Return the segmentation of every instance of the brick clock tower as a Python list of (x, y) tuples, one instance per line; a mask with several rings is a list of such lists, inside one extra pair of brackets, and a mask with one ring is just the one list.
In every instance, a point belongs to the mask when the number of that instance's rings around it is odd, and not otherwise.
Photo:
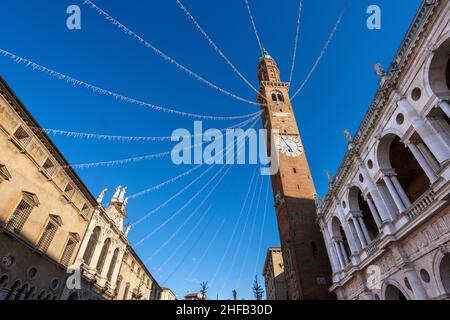
[[(288, 93), (290, 84), (281, 82), (280, 75), (276, 62), (264, 49), (258, 65), (258, 78), (260, 85), (260, 95), (256, 101), (263, 106), (263, 125), (268, 131), (268, 152), (273, 149), (278, 153), (276, 157), (272, 157), (272, 161), (277, 158), (279, 169), (277, 173), (272, 175), (271, 179), (285, 271), (285, 275), (289, 300), (297, 300), (334, 299), (329, 291), (331, 272), (323, 239), (318, 226), (315, 222), (316, 215), (315, 208), (315, 198), (316, 192), (307, 160)], [(274, 130), (279, 131), (278, 135)], [(271, 148), (274, 143), (275, 148)]]

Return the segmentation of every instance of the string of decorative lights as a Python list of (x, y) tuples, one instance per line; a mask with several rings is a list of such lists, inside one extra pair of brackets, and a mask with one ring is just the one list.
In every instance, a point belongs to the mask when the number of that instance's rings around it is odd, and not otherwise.
[(250, 6), (248, 2), (248, 0), (244, 0), (245, 4), (246, 5), (249, 16), (250, 19), (253, 27), (254, 31), (258, 44), (259, 47), (261, 51), (263, 51), (263, 47), (259, 36), (257, 30), (255, 22)]
[[(32, 130), (45, 132), (46, 134), (56, 136), (65, 136), (69, 138), (92, 139), (102, 140), (117, 141), (127, 142), (140, 141), (171, 141), (172, 136), (128, 136), (112, 135), (93, 133), (80, 132), (57, 129), (34, 127), (30, 127)], [(222, 133), (225, 133), (227, 129), (232, 129), (246, 125), (260, 116), (259, 111), (258, 114), (244, 121), (229, 127), (221, 130)], [(184, 137), (194, 137), (203, 136), (203, 134), (196, 134), (198, 135), (181, 136)]]
[(265, 224), (267, 213), (269, 196), (270, 184), (268, 180), (266, 191), (266, 196), (264, 209), (263, 218), (261, 225), (261, 226), (258, 249), (257, 258), (255, 262), (254, 274), (256, 275), (257, 273), (257, 268), (259, 263), (261, 251), (262, 242), (263, 238)]
[(303, 0), (299, 0), (299, 4), (297, 21), (297, 25), (295, 38), (294, 43), (294, 48), (292, 62), (290, 75), (289, 82), (290, 84), (292, 81), (294, 72), (298, 46), (298, 40), (300, 31), (300, 27), (302, 12), (303, 4)]
[[(214, 164), (210, 165), (208, 169), (206, 170), (200, 175), (190, 183), (167, 200), (162, 204), (149, 212), (132, 224), (131, 226), (134, 227), (138, 225), (144, 221), (152, 215), (161, 209), (191, 187), (193, 185), (203, 176), (211, 170), (216, 166), (215, 162)], [(232, 145), (226, 148), (225, 152), (228, 152), (232, 146)], [(256, 120), (252, 125), (251, 127), (252, 127), (256, 124)], [(218, 152), (223, 152), (222, 150)]]
[(192, 22), (200, 33), (206, 38), (208, 42), (213, 48), (225, 61), (229, 66), (247, 85), (254, 91), (259, 95), (260, 93), (242, 74), (234, 65), (225, 55), (222, 51), (214, 42), (210, 37), (204, 30), (197, 21), (187, 9), (181, 2), (180, 0), (176, 0), (176, 2), (180, 8)]
[(153, 110), (163, 112), (180, 116), (184, 116), (197, 119), (222, 120), (230, 120), (245, 119), (253, 116), (259, 113), (259, 111), (254, 113), (237, 116), (213, 116), (191, 113), (177, 110), (165, 107), (159, 106), (139, 100), (108, 90), (74, 78), (38, 64), (25, 58), (14, 54), (0, 48), (0, 54), (10, 58), (17, 63), (23, 64), (27, 67), (31, 67), (33, 70), (37, 70), (58, 79), (90, 90), (95, 93), (113, 97), (119, 100), (144, 107), (147, 107)]
[(244, 268), (247, 262), (251, 244), (253, 239), (256, 223), (256, 219), (258, 215), (259, 208), (262, 190), (263, 182), (262, 180), (260, 184), (259, 183), (259, 188), (258, 195), (256, 203), (256, 207), (254, 210), (253, 220), (251, 228), (250, 235), (248, 239), (247, 247), (245, 253), (244, 258), (242, 261), (241, 267), (239, 272), (239, 276), (238, 276), (236, 288), (239, 288), (242, 278)]
[(313, 75), (331, 43), (338, 28), (346, 12), (349, 2), (349, 0), (345, 0), (344, 6), (340, 13), (336, 22), (326, 42), (314, 64), (312, 68), (308, 74), (303, 82), (291, 98), (291, 100), (294, 100), (295, 98), (305, 86)]
[(84, 0), (84, 4), (87, 4), (108, 21), (128, 35), (142, 44), (167, 61), (174, 65), (179, 69), (203, 83), (212, 88), (220, 92), (237, 100), (250, 104), (255, 105), (259, 105), (257, 103), (238, 96), (224, 89), (209, 81), (204, 78), (181, 64), (144, 39), (133, 31), (124, 25), (105, 11), (91, 1), (89, 0)]
[[(210, 281), (211, 285), (215, 281), (227, 255), (231, 247), (232, 242), (237, 231), (242, 217), (244, 212), (244, 210), (250, 195), (252, 189), (253, 181), (255, 181), (255, 185), (254, 187), (256, 191), (256, 188), (259, 177), (257, 174), (257, 169), (255, 169), (254, 175), (253, 175), (250, 183), (239, 214), (235, 224), (231, 235), (226, 246), (224, 253), (221, 258), (217, 267)], [(257, 177), (256, 181), (255, 177)], [(254, 196), (253, 194), (252, 199)], [(254, 190), (253, 193), (255, 192)]]
[[(164, 242), (161, 245), (158, 249), (156, 249), (148, 259), (146, 259), (144, 263), (147, 263), (152, 260), (152, 258), (158, 254), (161, 250), (167, 246), (170, 242), (196, 214), (209, 198), (221, 183), (232, 167), (230, 164), (225, 171), (220, 177), (216, 183), (202, 200), (199, 204), (192, 212), (175, 231), (171, 233), (170, 237)], [(180, 212), (185, 209), (188, 205), (191, 201), (192, 203), (191, 198), (183, 207), (178, 210)], [(201, 191), (207, 188), (202, 188), (197, 194), (201, 194)], [(158, 230), (158, 228), (155, 228), (155, 234)], [(196, 198), (195, 194), (192, 200)], [(214, 180), (215, 176), (210, 181)], [(220, 173), (223, 170), (219, 170)], [(222, 167), (222, 169), (226, 167)]]

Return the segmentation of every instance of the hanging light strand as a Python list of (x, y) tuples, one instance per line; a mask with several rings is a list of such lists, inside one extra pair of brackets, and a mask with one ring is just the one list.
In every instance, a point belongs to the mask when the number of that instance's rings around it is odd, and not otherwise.
[(100, 15), (117, 27), (129, 36), (133, 38), (151, 50), (166, 61), (167, 61), (174, 65), (179, 69), (183, 71), (194, 78), (212, 88), (220, 92), (237, 100), (250, 104), (255, 105), (259, 105), (254, 102), (238, 96), (226, 90), (207, 80), (201, 76), (186, 67), (182, 65), (172, 58), (138, 35), (102, 9), (91, 1), (89, 0), (84, 0), (84, 4), (88, 5), (92, 8)]
[(321, 51), (312, 68), (308, 74), (303, 82), (294, 94), (290, 100), (294, 100), (297, 95), (298, 95), (308, 82), (316, 70), (332, 41), (337, 30), (346, 12), (349, 2), (348, 0), (345, 0), (344, 8), (342, 10), (324, 46)]
[(244, 0), (245, 4), (246, 5), (249, 16), (250, 19), (252, 24), (253, 28), (258, 44), (259, 47), (261, 51), (263, 51), (263, 47), (258, 33), (257, 30), (255, 22), (250, 6), (248, 2), (248, 0)]
[(222, 51), (214, 42), (210, 37), (204, 30), (197, 21), (182, 3), (178, 0), (176, 0), (176, 2), (180, 8), (185, 14), (192, 22), (200, 33), (205, 37), (208, 42), (213, 48), (225, 61), (229, 66), (247, 85), (254, 91), (258, 94), (259, 94), (259, 92), (242, 74), (234, 65), (225, 55)]
[(296, 60), (298, 45), (298, 40), (300, 31), (300, 27), (302, 12), (303, 4), (303, 0), (299, 0), (299, 5), (297, 21), (296, 36), (295, 34), (294, 47), (293, 56), (289, 81), (291, 83), (292, 81), (295, 68), (295, 64)]
[(217, 120), (230, 120), (245, 119), (255, 115), (259, 112), (238, 116), (214, 116), (199, 114), (185, 112), (165, 107), (159, 106), (119, 94), (111, 91), (74, 78), (38, 64), (20, 56), (14, 54), (0, 48), (0, 54), (10, 58), (17, 63), (19, 63), (38, 71), (45, 73), (48, 75), (71, 84), (88, 89), (98, 94), (114, 97), (115, 99), (143, 107), (147, 107), (153, 110), (166, 113), (198, 119)]
[[(34, 127), (30, 127), (34, 131), (39, 131), (44, 132), (49, 135), (58, 136), (64, 136), (69, 138), (86, 139), (106, 140), (111, 141), (131, 142), (144, 141), (171, 141), (173, 136), (128, 136), (112, 135), (93, 133), (80, 132), (57, 129)], [(258, 111), (256, 115), (244, 121), (229, 127), (221, 130), (222, 134), (228, 130), (243, 126), (251, 122), (260, 116)], [(189, 138), (194, 137), (203, 136), (203, 134), (198, 134), (194, 135), (180, 136), (184, 138)]]

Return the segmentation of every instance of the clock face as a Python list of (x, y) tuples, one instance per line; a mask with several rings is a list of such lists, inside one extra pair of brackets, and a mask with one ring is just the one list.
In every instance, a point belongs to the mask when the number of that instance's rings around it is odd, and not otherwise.
[(277, 137), (276, 135), (276, 146), (279, 151), (283, 154), (289, 157), (296, 157), (300, 156), (303, 152), (303, 147), (298, 139), (294, 137), (278, 135)]

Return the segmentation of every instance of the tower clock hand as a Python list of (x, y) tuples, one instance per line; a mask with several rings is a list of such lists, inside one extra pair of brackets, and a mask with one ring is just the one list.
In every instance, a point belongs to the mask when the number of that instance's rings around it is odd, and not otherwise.
[(284, 138), (281, 137), (281, 138), (285, 144), (288, 148), (289, 152), (293, 152), (292, 148), (288, 145)]

